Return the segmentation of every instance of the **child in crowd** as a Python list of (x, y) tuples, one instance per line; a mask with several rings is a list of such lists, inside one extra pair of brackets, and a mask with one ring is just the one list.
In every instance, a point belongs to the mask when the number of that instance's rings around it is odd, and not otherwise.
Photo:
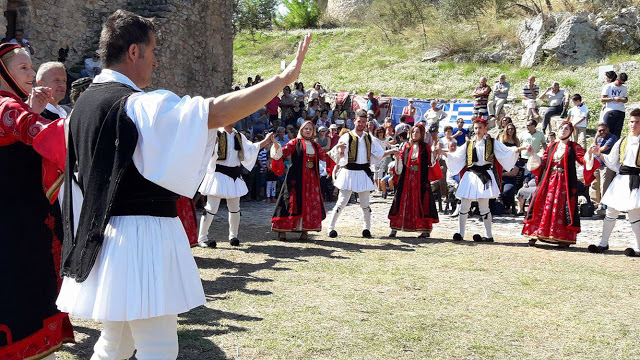
[(272, 171), (271, 161), (272, 161), (270, 157), (267, 161), (266, 176), (266, 202), (275, 203), (277, 195), (276, 192), (276, 185), (278, 180), (278, 176)]

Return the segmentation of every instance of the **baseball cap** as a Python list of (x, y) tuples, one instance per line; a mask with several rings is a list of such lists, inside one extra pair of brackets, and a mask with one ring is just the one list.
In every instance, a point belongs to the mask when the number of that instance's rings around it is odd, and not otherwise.
[(359, 117), (367, 117), (367, 113), (364, 109), (360, 109), (356, 112), (356, 116)]

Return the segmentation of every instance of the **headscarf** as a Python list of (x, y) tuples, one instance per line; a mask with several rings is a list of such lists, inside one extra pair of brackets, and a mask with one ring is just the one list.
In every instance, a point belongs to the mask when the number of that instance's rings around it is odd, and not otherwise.
[[(3, 61), (0, 61), (0, 76), (9, 86), (15, 93), (18, 97), (24, 99), (30, 95), (24, 91), (9, 72), (6, 66)], [(2, 43), (0, 46), (0, 59), (10, 52), (16, 49), (23, 49), (18, 44), (8, 43)]]
[[(300, 139), (312, 141), (315, 138), (316, 134), (316, 129), (314, 124), (311, 120), (307, 120), (303, 122), (298, 131), (298, 133), (297, 138)], [(302, 135), (302, 130), (307, 124), (311, 124), (313, 131), (312, 135), (310, 139), (305, 139)]]

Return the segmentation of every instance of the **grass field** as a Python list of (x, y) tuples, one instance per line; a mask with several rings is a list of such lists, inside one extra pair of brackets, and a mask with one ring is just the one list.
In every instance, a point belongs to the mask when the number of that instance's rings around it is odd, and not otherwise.
[[(451, 61), (435, 62), (421, 62), (424, 52), (418, 34), (409, 34), (391, 45), (378, 32), (364, 29), (313, 30), (314, 37), (300, 77), (308, 89), (315, 81), (319, 81), (330, 91), (354, 91), (360, 95), (372, 88), (377, 94), (383, 93), (393, 96), (443, 99), (468, 98), (481, 76), (487, 76), (491, 85), (501, 73), (505, 73), (512, 86), (512, 95), (518, 95), (530, 74), (534, 74), (541, 89), (546, 89), (553, 81), (557, 81), (572, 94), (580, 92), (596, 119), (601, 105), (599, 101), (602, 84), (598, 79), (598, 65), (613, 64), (640, 60), (638, 55), (619, 54), (613, 55), (598, 63), (589, 63), (582, 66), (567, 66), (545, 65), (530, 69), (511, 64), (456, 63)], [(236, 36), (234, 44), (234, 82), (244, 86), (247, 77), (254, 77), (257, 73), (267, 78), (279, 72), (281, 60), (291, 60), (303, 31), (273, 31), (260, 34), (253, 40), (248, 34), (242, 33)], [(628, 84), (630, 101), (637, 101), (640, 90), (640, 66), (628, 72), (629, 78)]]
[[(620, 248), (607, 255), (588, 254), (583, 243), (564, 251), (553, 246), (527, 247), (524, 239), (507, 226), (516, 219), (501, 217), (496, 221), (497, 243), (477, 245), (471, 242), (456, 243), (449, 241), (456, 219), (444, 219), (434, 227), (433, 239), (416, 239), (415, 234), (401, 233), (398, 239), (383, 238), (388, 231), (388, 222), (383, 221), (389, 203), (375, 200), (374, 205), (374, 239), (347, 236), (359, 232), (360, 210), (356, 205), (347, 207), (338, 228), (342, 236), (333, 240), (320, 233), (307, 242), (279, 242), (267, 229), (271, 207), (266, 204), (244, 206), (240, 237), (246, 241), (244, 247), (233, 249), (221, 242), (217, 250), (194, 248), (208, 303), (179, 317), (180, 359), (603, 359), (639, 359), (640, 326), (636, 316), (640, 279), (639, 260), (623, 256)], [(74, 320), (79, 344), (66, 347), (60, 359), (88, 359), (99, 333), (97, 323)], [(223, 213), (210, 230), (210, 237), (227, 238)], [(601, 222), (593, 221), (588, 226), (601, 227)], [(472, 229), (481, 228), (479, 221)]]

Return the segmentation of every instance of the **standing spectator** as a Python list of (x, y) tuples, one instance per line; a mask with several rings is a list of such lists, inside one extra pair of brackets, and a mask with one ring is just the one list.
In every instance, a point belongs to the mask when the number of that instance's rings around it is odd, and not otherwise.
[(548, 87), (545, 91), (539, 98), (542, 99), (547, 98), (549, 102), (549, 109), (545, 114), (542, 126), (542, 131), (545, 135), (547, 127), (550, 125), (550, 120), (552, 116), (557, 115), (561, 115), (568, 105), (569, 97), (569, 93), (559, 88), (559, 82), (554, 82), (551, 87)]
[(321, 82), (315, 82), (312, 88), (307, 91), (306, 93), (310, 102), (311, 100), (315, 99), (318, 99), (318, 101), (324, 103), (324, 96), (326, 92), (322, 87), (320, 83)]
[(273, 172), (271, 162), (273, 161), (269, 158), (267, 161), (266, 172), (266, 202), (272, 203), (276, 201), (276, 187), (278, 179), (278, 176)]
[(457, 145), (457, 140), (452, 136), (453, 134), (453, 127), (449, 125), (448, 125), (444, 127), (444, 135), (438, 142), (441, 149), (446, 152), (448, 151), (449, 145), (451, 143), (456, 143), (456, 147)]
[[(617, 75), (615, 71), (608, 71), (606, 72), (605, 73), (605, 86), (613, 82), (617, 79)], [(604, 114), (606, 113), (607, 109), (606, 103), (602, 103), (602, 104), (599, 117), (598, 124), (603, 123)]]
[(291, 88), (287, 85), (283, 90), (283, 94), (280, 100), (279, 105), (281, 112), (281, 121), (282, 119), (281, 125), (285, 126), (289, 124), (294, 123), (297, 118), (293, 113), (293, 109), (296, 103), (295, 99), (291, 93)]
[(523, 105), (527, 110), (527, 119), (533, 119), (531, 118), (539, 119), (540, 117), (538, 110), (539, 102), (538, 98), (539, 92), (539, 86), (535, 82), (535, 76), (531, 75), (528, 79), (528, 83), (523, 87), (522, 97), (523, 101)]
[[(518, 161), (512, 170), (503, 172), (502, 177), (502, 191), (501, 196), (502, 202), (507, 212), (511, 209), (511, 214), (516, 214), (515, 196), (518, 189), (517, 182), (517, 178), (520, 171), (521, 162)], [(500, 138), (497, 139), (506, 146), (515, 147), (520, 147), (520, 142), (517, 136), (515, 124), (509, 123), (506, 127)]]
[(438, 108), (436, 100), (431, 100), (430, 105), (431, 107), (426, 111), (424, 115), (424, 119), (427, 123), (427, 127), (432, 125), (435, 124), (439, 127), (439, 122), (448, 116), (447, 115), (446, 112)]
[(624, 85), (627, 80), (627, 73), (620, 73), (615, 81), (604, 86), (602, 92), (601, 102), (606, 105), (605, 113), (603, 117), (603, 121), (608, 127), (611, 133), (620, 138), (625, 116), (625, 104), (628, 100), (628, 96), (627, 87)]
[[(266, 195), (265, 191), (267, 180), (267, 159), (268, 161), (267, 151), (266, 147), (261, 149), (259, 153), (258, 152), (257, 166), (259, 166), (259, 170), (257, 182), (257, 190), (256, 197), (258, 201), (262, 201), (262, 197)], [(264, 138), (264, 136), (260, 135), (256, 137), (258, 141), (262, 141)]]
[(24, 31), (21, 29), (17, 29), (15, 32), (15, 38), (9, 41), (12, 43), (17, 44), (24, 48), (28, 53), (31, 56), (35, 55), (35, 51), (28, 40), (24, 38)]
[(461, 146), (465, 144), (466, 141), (469, 136), (469, 130), (464, 128), (464, 119), (461, 118), (457, 120), (457, 126), (456, 130), (453, 134), (453, 138), (455, 138), (457, 143), (457, 146)]
[(328, 136), (327, 137), (328, 132), (328, 128), (324, 126), (320, 126), (319, 128), (318, 126), (318, 131), (316, 141), (318, 144), (325, 152), (330, 150), (331, 148), (330, 140)]
[(330, 149), (337, 145), (339, 139), (338, 132), (338, 125), (336, 124), (331, 124), (329, 128), (329, 134), (328, 136), (330, 140)]
[(296, 100), (300, 103), (304, 104), (306, 93), (304, 89), (304, 85), (302, 82), (298, 82), (296, 86), (293, 94)]
[(67, 118), (67, 111), (58, 104), (66, 96), (67, 84), (67, 76), (64, 64), (57, 62), (48, 62), (41, 65), (40, 66), (36, 75), (36, 81), (37, 85), (47, 87), (52, 89), (52, 95), (45, 109), (41, 114), (43, 117), (53, 121), (62, 118)]
[(320, 113), (320, 117), (317, 121), (316, 123), (316, 127), (326, 127), (328, 130), (328, 128), (331, 124), (331, 122), (328, 117), (328, 111), (326, 110), (322, 110)]
[[(520, 142), (521, 159), (523, 163), (526, 163), (530, 157), (538, 153), (542, 149), (546, 150), (547, 148), (546, 140), (544, 134), (536, 129), (537, 123), (535, 120), (528, 120), (527, 125), (527, 131), (520, 134), (518, 138)], [(532, 146), (533, 152), (528, 151), (528, 146)], [(525, 175), (529, 170), (525, 169)]]
[(377, 119), (380, 114), (379, 103), (379, 101), (374, 97), (374, 93), (371, 89), (368, 93), (368, 99), (366, 109), (367, 111), (370, 110), (374, 111), (374, 117)]
[(483, 76), (480, 80), (479, 84), (474, 90), (472, 94), (474, 101), (473, 118), (482, 118), (486, 120), (488, 116), (487, 114), (488, 110), (487, 108), (489, 95), (492, 91), (490, 86), (487, 85), (487, 78)]
[(408, 101), (408, 105), (404, 107), (403, 106), (402, 114), (405, 118), (405, 123), (412, 127), (415, 123), (415, 115), (417, 110), (414, 106), (414, 99), (409, 97)]
[[(616, 175), (615, 172), (604, 165), (602, 165), (595, 173), (595, 179), (591, 186), (594, 193), (593, 200), (598, 204), (600, 204), (601, 198), (607, 190), (611, 182)], [(618, 139), (615, 135), (610, 133), (607, 124), (598, 124), (595, 142), (601, 148), (600, 152), (603, 154), (609, 154), (613, 146), (617, 141)], [(601, 204), (597, 214), (603, 215), (607, 207)], [(601, 164), (604, 164), (604, 160), (598, 158)]]
[(308, 115), (312, 118), (317, 117), (316, 114), (316, 113), (320, 111), (319, 105), (319, 101), (316, 97), (316, 99), (312, 99), (309, 103), (308, 110)]
[[(588, 110), (587, 106), (582, 101), (581, 94), (575, 94), (572, 98), (573, 106), (570, 110), (567, 119), (569, 121), (573, 124), (575, 130), (572, 137), (574, 142), (578, 142), (586, 150), (586, 134), (588, 114)], [(546, 114), (545, 117), (546, 120)]]
[(296, 125), (297, 128), (301, 127), (303, 122), (308, 119), (308, 115), (306, 110), (301, 110), (300, 115), (297, 120)]
[(99, 50), (95, 50), (91, 58), (86, 58), (84, 61), (85, 70), (84, 68), (81, 72), (82, 76), (93, 78), (97, 75), (102, 71), (102, 63), (100, 57)]
[(510, 88), (510, 84), (506, 80), (506, 74), (500, 74), (498, 82), (495, 83), (493, 91), (494, 96), (493, 100), (488, 103), (488, 114), (490, 119), (495, 118), (499, 123), (501, 116), (502, 110), (507, 101), (508, 95)]
[(276, 128), (280, 125), (280, 121), (278, 117), (278, 110), (281, 99), (280, 99), (277, 94), (266, 106), (267, 111), (268, 113), (270, 124), (275, 128)]
[(277, 142), (282, 146), (284, 146), (289, 140), (288, 134), (287, 136), (284, 127), (278, 127), (276, 133), (275, 137)]

